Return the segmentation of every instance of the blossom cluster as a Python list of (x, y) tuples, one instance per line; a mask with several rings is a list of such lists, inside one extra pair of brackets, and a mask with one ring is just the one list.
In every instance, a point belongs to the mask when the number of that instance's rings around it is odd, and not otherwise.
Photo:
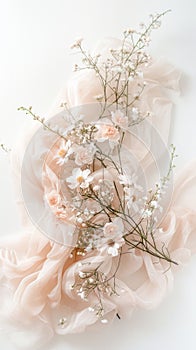
[[(136, 198), (142, 195), (142, 187), (137, 184), (137, 177), (134, 173), (130, 175), (123, 172), (123, 168), (120, 164), (121, 157), (122, 139), (129, 125), (129, 117), (125, 115), (121, 110), (111, 111), (110, 117), (86, 124), (81, 118), (66, 135), (66, 139), (62, 139), (58, 145), (54, 157), (57, 166), (62, 168), (68, 165), (72, 170), (71, 173), (65, 180), (68, 189), (71, 193), (73, 200), (70, 204), (65, 198), (61, 199), (60, 188), (57, 186), (53, 188), (51, 192), (46, 194), (46, 200), (51, 209), (59, 219), (72, 221), (79, 231), (78, 246), (80, 251), (88, 252), (94, 249), (105, 251), (110, 255), (117, 256), (120, 248), (125, 242), (123, 236), (126, 231), (121, 215), (141, 211), (140, 205)], [(120, 216), (114, 213), (120, 209), (122, 200), (124, 203), (124, 209)], [(103, 219), (103, 223), (97, 225), (97, 220), (101, 216)], [(117, 162), (112, 156), (117, 152)], [(96, 174), (101, 170), (101, 175)], [(120, 201), (119, 192), (122, 198)], [(115, 200), (116, 195), (118, 199)]]
[[(92, 293), (97, 296), (98, 304), (89, 307), (89, 311), (95, 312), (104, 324), (108, 321), (103, 318), (104, 312), (101, 294), (117, 294), (116, 285), (116, 275), (119, 269), (122, 255), (130, 253), (134, 249), (140, 250), (166, 261), (170, 264), (175, 262), (171, 259), (167, 249), (156, 245), (156, 236), (160, 229), (157, 220), (157, 213), (161, 212), (162, 208), (160, 203), (173, 168), (173, 161), (176, 149), (172, 148), (172, 154), (167, 175), (152, 189), (145, 191), (133, 168), (127, 167), (124, 163), (124, 156), (126, 149), (124, 143), (133, 125), (141, 123), (146, 118), (150, 116), (150, 112), (140, 108), (143, 93), (147, 84), (143, 73), (152, 60), (145, 50), (149, 43), (152, 30), (159, 27), (161, 15), (152, 16), (149, 26), (142, 25), (139, 31), (128, 29), (124, 31), (121, 46), (117, 48), (111, 48), (109, 56), (105, 59), (99, 54), (93, 56), (84, 50), (82, 44), (82, 39), (79, 39), (71, 46), (82, 54), (82, 66), (76, 65), (75, 70), (87, 69), (93, 71), (100, 84), (101, 94), (95, 96), (95, 102), (100, 105), (100, 115), (92, 117), (92, 121), (86, 121), (85, 116), (74, 119), (64, 103), (62, 105), (66, 110), (66, 115), (72, 123), (64, 129), (53, 125), (43, 119), (33, 114), (32, 109), (21, 108), (42, 124), (44, 128), (57, 135), (58, 139), (52, 152), (57, 176), (52, 176), (51, 181), (53, 185), (50, 191), (45, 194), (45, 202), (57, 219), (72, 227), (71, 233), (74, 238), (74, 242), (70, 258), (75, 257), (76, 261), (82, 261), (83, 257), (99, 256), (106, 260), (111, 259), (117, 259), (117, 267), (112, 276), (105, 275), (101, 270), (102, 262), (95, 267), (81, 264), (81, 268), (76, 275), (74, 284), (70, 287), (83, 301), (88, 302)], [(61, 182), (66, 189), (66, 192), (62, 193)], [(58, 177), (60, 173), (64, 174), (60, 182)], [(63, 318), (59, 325), (65, 324)], [(50, 177), (50, 172), (46, 174)]]

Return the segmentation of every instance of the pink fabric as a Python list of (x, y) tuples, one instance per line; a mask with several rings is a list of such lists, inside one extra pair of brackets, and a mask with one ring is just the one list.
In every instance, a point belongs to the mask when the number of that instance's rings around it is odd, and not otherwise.
[[(70, 287), (75, 281), (75, 273), (80, 270), (79, 260), (85, 263), (91, 262), (91, 268), (103, 262), (101, 270), (109, 275), (113, 272), (118, 261), (118, 257), (104, 256), (104, 253), (90, 254), (86, 257), (70, 257), (71, 249), (53, 242), (48, 239), (35, 228), (26, 214), (20, 191), (20, 173), (24, 146), (29, 137), (13, 155), (11, 162), (18, 188), (17, 193), (17, 200), (21, 210), (24, 232), (14, 237), (6, 237), (0, 241), (0, 258), (2, 286), (1, 291), (4, 307), (1, 312), (4, 322), (6, 317), (14, 335), (20, 341), (17, 337), (17, 332), (22, 330), (31, 337), (33, 343), (48, 340), (56, 333), (61, 334), (80, 332), (99, 321), (94, 313), (89, 310), (89, 306), (96, 302), (92, 294), (88, 301), (82, 301), (79, 297)], [(194, 163), (184, 170), (176, 181), (172, 202), (163, 222), (163, 232), (157, 238), (157, 242), (165, 242), (169, 249), (172, 258), (178, 262), (178, 266), (171, 266), (171, 270), (166, 263), (140, 251), (133, 250), (132, 254), (125, 254), (117, 274), (118, 296), (105, 296), (103, 300), (107, 320), (113, 319), (117, 313), (123, 317), (129, 315), (136, 307), (149, 309), (158, 305), (173, 285), (174, 275), (175, 270), (188, 261), (191, 255), (196, 252), (196, 209), (195, 205), (196, 179), (196, 163)], [(164, 89), (178, 90), (179, 73), (169, 65), (161, 62), (154, 62), (144, 73), (146, 80), (149, 84), (142, 102), (144, 108), (154, 112), (151, 122), (161, 133), (166, 143), (169, 135), (172, 102), (165, 94)], [(60, 101), (68, 100), (70, 107), (92, 102), (94, 96), (100, 92), (93, 74), (81, 72), (69, 81), (61, 96)], [(64, 316), (68, 319), (63, 328), (58, 325), (58, 320)], [(107, 53), (108, 44), (107, 40), (102, 47), (103, 52)], [(143, 154), (144, 159), (149, 154)]]

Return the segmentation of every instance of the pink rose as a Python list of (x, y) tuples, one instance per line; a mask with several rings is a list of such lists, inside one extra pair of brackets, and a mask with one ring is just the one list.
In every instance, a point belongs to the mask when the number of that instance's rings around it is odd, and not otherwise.
[(50, 191), (52, 192), (46, 194), (45, 197), (47, 202), (50, 207), (54, 207), (58, 206), (61, 202), (61, 197), (59, 193), (54, 190)]
[(111, 124), (98, 124), (100, 125), (96, 125), (98, 129), (98, 130), (95, 135), (95, 139), (99, 141), (99, 142), (103, 142), (107, 140), (108, 140), (112, 142), (118, 142), (118, 141), (120, 138), (120, 134), (117, 128)]
[(91, 164), (93, 161), (94, 155), (96, 151), (96, 147), (92, 144), (89, 145), (83, 146), (81, 146), (76, 148), (75, 155), (76, 153), (75, 160), (76, 164), (80, 166), (86, 164)]
[(124, 226), (121, 218), (115, 218), (112, 222), (106, 223), (103, 229), (104, 235), (104, 236), (108, 238), (112, 238), (118, 236), (122, 237), (124, 229)]

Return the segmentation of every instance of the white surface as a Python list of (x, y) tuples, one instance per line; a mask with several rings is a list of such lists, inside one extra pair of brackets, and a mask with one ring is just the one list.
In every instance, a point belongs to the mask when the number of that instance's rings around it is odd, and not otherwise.
[[(149, 13), (158, 12), (171, 8), (172, 12), (164, 18), (162, 27), (154, 33), (151, 49), (155, 56), (164, 56), (183, 72), (182, 87), (182, 95), (178, 101), (175, 110), (175, 120), (172, 140), (176, 145), (179, 156), (178, 165), (178, 170), (190, 160), (196, 157), (196, 141), (195, 132), (196, 122), (195, 107), (196, 85), (196, 42), (195, 38), (196, 26), (195, 17), (196, 5), (195, 0), (118, 0), (101, 0), (97, 1), (87, 0), (0, 0), (0, 100), (1, 106), (0, 123), (0, 139), (12, 148), (20, 133), (21, 126), (29, 122), (22, 113), (17, 112), (17, 107), (21, 105), (33, 105), (35, 111), (43, 115), (49, 110), (58, 92), (70, 74), (74, 58), (67, 49), (77, 36), (83, 36), (88, 47), (92, 46), (95, 41), (106, 36), (119, 36), (123, 29), (136, 26), (140, 21), (145, 21)], [(46, 349), (51, 350), (98, 350), (107, 346), (114, 350), (121, 349), (147, 350), (164, 349), (173, 350), (196, 349), (195, 327), (196, 321), (196, 259), (195, 256), (187, 267), (177, 275), (174, 290), (158, 309), (148, 312), (144, 311), (136, 312), (130, 321), (126, 322), (116, 320), (114, 325), (96, 333), (87, 333), (56, 339)], [(19, 228), (19, 222), (14, 201), (9, 174), (9, 166), (4, 154), (0, 152), (0, 191), (1, 195), (0, 228), (1, 235), (15, 233)], [(9, 350), (15, 349), (8, 339), (0, 338), (0, 347)]]

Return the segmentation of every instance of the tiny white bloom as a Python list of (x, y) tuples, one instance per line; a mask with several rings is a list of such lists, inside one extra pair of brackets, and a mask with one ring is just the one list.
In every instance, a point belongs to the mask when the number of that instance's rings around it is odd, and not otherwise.
[(132, 112), (131, 116), (132, 114), (132, 118), (135, 122), (138, 118), (139, 116), (139, 113), (138, 108), (134, 107), (132, 108)]
[(152, 211), (148, 209), (147, 209), (143, 212), (143, 216), (142, 214), (143, 218), (147, 218), (151, 216), (152, 216)]
[(134, 81), (134, 79), (133, 75), (130, 75), (128, 79), (129, 83), (130, 82)]
[(88, 307), (89, 312), (94, 312), (95, 311), (93, 307)]
[(108, 248), (108, 254), (114, 256), (112, 257), (118, 256), (118, 250), (120, 247), (120, 245), (119, 244), (115, 242), (113, 245)]
[(123, 68), (117, 65), (115, 67), (114, 65), (111, 69), (111, 71), (118, 73), (121, 73), (123, 70)]
[(78, 294), (82, 300), (87, 301), (86, 293), (83, 291), (81, 292), (78, 293)]
[(106, 319), (101, 319), (101, 323), (106, 324), (108, 323), (108, 320)]
[(93, 283), (95, 282), (95, 279), (91, 277), (88, 279), (88, 282), (92, 284)]
[(164, 232), (163, 228), (159, 228), (158, 231), (159, 234), (163, 234)]
[(141, 71), (137, 71), (136, 73), (139, 78), (143, 78), (143, 72)]
[(83, 223), (83, 219), (80, 217), (76, 219), (78, 223), (81, 223), (79, 224)]
[(78, 40), (77, 38), (73, 44), (72, 44), (70, 48), (72, 49), (76, 48), (80, 46), (83, 40), (83, 38), (78, 38)]
[(79, 277), (84, 278), (86, 277), (86, 273), (82, 271), (79, 271), (78, 275), (79, 273)]
[(150, 205), (151, 203), (151, 207), (156, 208), (158, 207), (158, 202), (154, 200), (152, 201), (151, 201)]

